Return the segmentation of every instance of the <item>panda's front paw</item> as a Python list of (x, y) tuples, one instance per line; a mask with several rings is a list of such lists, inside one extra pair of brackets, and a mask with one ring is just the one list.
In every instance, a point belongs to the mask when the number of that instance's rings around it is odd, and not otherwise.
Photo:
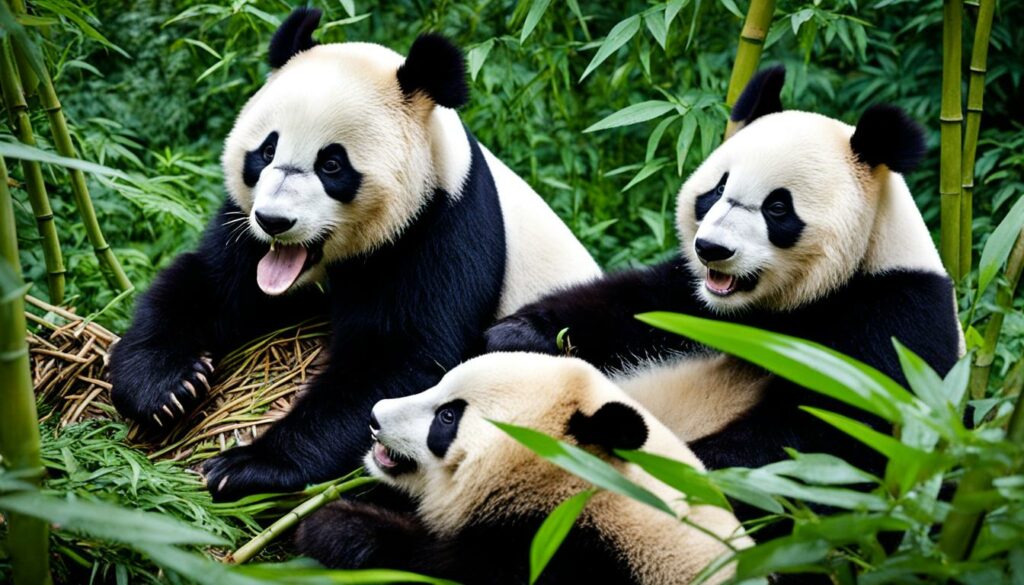
[(314, 513), (300, 524), (295, 534), (295, 545), (299, 552), (318, 561), (326, 567), (338, 569), (359, 569), (373, 567), (401, 568), (406, 566), (410, 552), (423, 549), (422, 541), (427, 535), (415, 517), (399, 513), (371, 504), (346, 500), (339, 500)]
[(132, 348), (115, 346), (111, 360), (110, 371), (112, 401), (119, 412), (150, 433), (162, 434), (168, 431), (197, 405), (208, 394), (214, 371), (212, 356), (207, 353), (191, 356), (156, 350), (136, 350)]
[(259, 441), (250, 445), (232, 448), (212, 458), (203, 465), (203, 473), (207, 487), (215, 502), (235, 501), (245, 496), (258, 493), (276, 493), (294, 491), (304, 487), (305, 481), (301, 478), (297, 468), (290, 460), (267, 452)]
[(544, 353), (554, 355), (563, 353), (558, 346), (558, 331), (548, 331), (536, 324), (537, 320), (531, 319), (518, 315), (513, 315), (500, 321), (488, 329), (485, 333), (486, 352), (511, 351), (520, 351)]

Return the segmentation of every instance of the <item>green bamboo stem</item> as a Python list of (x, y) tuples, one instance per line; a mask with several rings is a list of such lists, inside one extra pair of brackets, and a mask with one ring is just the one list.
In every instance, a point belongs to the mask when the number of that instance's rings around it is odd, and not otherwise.
[[(745, 87), (758, 68), (764, 44), (773, 17), (775, 6), (775, 0), (751, 0), (744, 24), (740, 34), (735, 63), (733, 67), (727, 91), (726, 104), (731, 108), (735, 103)], [(730, 119), (727, 126), (725, 135), (726, 139), (736, 131), (736, 124)]]
[[(0, 453), (3, 457), (3, 464), (7, 469), (20, 472), (20, 479), (40, 481), (43, 471), (40, 449), (40, 436), (29, 362), (28, 348), (25, 336), (24, 295), (27, 289), (9, 265), (0, 260), (0, 381), (0, 409), (3, 413), (3, 422), (0, 426)], [(13, 567), (13, 585), (50, 585), (48, 542), (50, 528), (46, 522), (18, 514), (7, 514), (9, 524), (6, 544)], [(15, 238), (13, 232), (3, 234), (4, 239)]]
[(301, 520), (328, 503), (338, 499), (341, 494), (359, 487), (376, 482), (373, 477), (358, 477), (332, 486), (301, 504), (273, 523), (266, 529), (227, 557), (226, 561), (231, 563), (242, 564), (253, 558), (276, 538), (294, 526)]
[[(101, 266), (107, 270), (117, 288), (122, 291), (131, 289), (132, 285), (103, 234), (94, 209), (83, 171), (79, 169), (67, 169), (70, 175), (72, 192), (88, 237)], [(62, 107), (49, 74), (44, 71), (44, 75), (38, 79), (41, 104), (48, 118), (55, 147), (60, 155), (70, 158), (79, 158), (72, 142)], [(18, 60), (19, 71), (22, 79), (34, 74), (26, 59), (22, 58)], [(15, 14), (24, 13), (25, 9), (23, 3), (15, 1), (11, 3)], [(14, 44), (14, 53), (16, 57), (23, 56), (27, 49)]]
[(996, 348), (1006, 313), (1011, 311), (1016, 290), (1024, 270), (1024, 230), (1022, 230), (1016, 241), (1008, 259), (1005, 273), (1006, 285), (1000, 286), (997, 292), (995, 301), (997, 309), (990, 316), (985, 326), (984, 335), (984, 343), (977, 353), (972, 369), (970, 384), (970, 393), (973, 398), (978, 399), (985, 397), (989, 381)]
[(981, 0), (979, 7), (970, 63), (966, 121), (961, 167), (962, 176), (960, 234), (960, 258), (959, 263), (960, 279), (970, 273), (972, 264), (973, 240), (972, 228), (975, 161), (980, 125), (983, 109), (983, 98), (990, 34), (994, 12), (995, 0)]
[(963, 116), (961, 108), (962, 12), (963, 0), (944, 0), (943, 19), (943, 57), (942, 92), (940, 118), (940, 186), (941, 208), (941, 234), (940, 251), (944, 265), (951, 276), (956, 279), (960, 277), (961, 191), (962, 122)]
[(8, 175), (5, 161), (0, 156), (0, 260), (6, 261), (20, 278), (21, 271), (16, 233), (16, 227), (13, 203), (8, 184)]
[[(35, 161), (22, 160), (21, 164), (24, 176), (25, 186), (41, 239), (44, 259), (46, 264), (49, 296), (50, 301), (58, 305), (63, 302), (65, 282), (65, 270), (53, 214), (45, 187), (41, 165)], [(27, 104), (9, 46), (6, 42), (0, 53), (0, 84), (8, 113), (12, 116), (16, 134), (21, 142), (30, 146), (35, 146), (34, 135), (29, 116)]]

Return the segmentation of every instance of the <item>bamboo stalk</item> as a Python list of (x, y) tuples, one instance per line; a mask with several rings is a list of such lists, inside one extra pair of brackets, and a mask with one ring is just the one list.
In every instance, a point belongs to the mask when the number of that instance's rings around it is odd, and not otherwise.
[(247, 562), (255, 556), (276, 538), (295, 525), (304, 518), (328, 503), (338, 499), (341, 494), (359, 487), (376, 482), (375, 478), (367, 477), (358, 477), (332, 486), (302, 503), (272, 524), (266, 529), (227, 557), (226, 562), (240, 564)]
[(970, 63), (966, 121), (961, 167), (962, 177), (960, 223), (960, 257), (959, 261), (960, 279), (970, 273), (972, 264), (973, 240), (973, 200), (976, 151), (983, 108), (983, 98), (990, 34), (994, 12), (995, 0), (981, 0), (979, 7)]
[[(20, 478), (38, 483), (43, 473), (40, 449), (40, 436), (25, 333), (24, 296), (27, 289), (9, 265), (0, 260), (0, 381), (0, 402), (3, 419), (0, 429), (0, 451), (6, 468), (20, 473)], [(49, 571), (49, 525), (44, 521), (10, 512), (7, 516), (9, 522), (7, 547), (13, 567), (13, 584), (18, 585), (47, 585), (52, 582)], [(12, 232), (3, 235), (7, 239), (15, 237)]]
[(943, 262), (951, 277), (958, 280), (960, 273), (961, 202), (960, 197), (961, 180), (962, 128), (963, 116), (961, 108), (962, 14), (963, 0), (944, 0), (943, 17), (943, 61), (940, 124), (941, 133), (940, 164), (941, 232), (940, 250)]
[(971, 396), (976, 399), (984, 398), (987, 390), (998, 341), (1005, 316), (1008, 312), (1012, 311), (1015, 292), (1024, 271), (1024, 230), (1022, 230), (1016, 241), (1008, 259), (1005, 273), (1006, 285), (1000, 286), (996, 294), (995, 302), (997, 308), (990, 316), (985, 326), (984, 337), (984, 342), (975, 358), (971, 373), (970, 390)]
[(16, 227), (13, 204), (8, 185), (8, 174), (5, 162), (0, 156), (0, 258), (8, 263), (16, 274), (20, 277), (21, 271), (16, 233)]
[[(41, 239), (44, 259), (46, 263), (49, 297), (55, 305), (63, 302), (65, 282), (65, 271), (53, 213), (45, 187), (41, 166), (39, 162), (24, 160), (21, 163), (25, 180), (25, 185)], [(14, 63), (9, 44), (5, 43), (0, 53), (0, 81), (7, 110), (12, 117), (18, 139), (29, 146), (35, 146), (35, 140), (21, 83)]]
[[(732, 107), (757, 69), (759, 64), (765, 40), (771, 24), (775, 6), (775, 0), (752, 0), (746, 16), (745, 22), (740, 34), (736, 57), (727, 90), (726, 105)], [(729, 137), (736, 131), (736, 124), (730, 119), (727, 125), (725, 137)]]
[[(83, 170), (68, 168), (73, 196), (91, 244), (101, 266), (107, 270), (117, 288), (123, 292), (131, 289), (132, 285), (103, 234), (91, 199)], [(70, 158), (79, 158), (73, 145), (61, 105), (48, 72), (43, 71), (43, 75), (38, 79), (40, 90), (40, 100), (48, 118), (55, 147), (60, 155)], [(23, 78), (33, 73), (26, 58), (18, 59), (20, 73)], [(25, 13), (24, 5), (19, 2), (12, 2), (15, 14)], [(27, 49), (18, 45), (15, 40), (14, 45), (15, 56), (23, 55)]]

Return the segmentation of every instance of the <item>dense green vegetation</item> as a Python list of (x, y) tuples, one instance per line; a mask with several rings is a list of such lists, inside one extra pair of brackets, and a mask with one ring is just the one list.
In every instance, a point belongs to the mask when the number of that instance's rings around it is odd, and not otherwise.
[[(325, 12), (320, 41), (374, 41), (404, 52), (418, 33), (431, 29), (448, 35), (467, 50), (474, 94), (462, 117), (479, 139), (542, 193), (607, 269), (649, 263), (675, 252), (674, 196), (684, 177), (720, 142), (728, 118), (724, 100), (747, 0), (597, 1), (395, 1), (378, 4), (314, 1)], [(734, 496), (753, 485), (766, 512), (796, 516), (801, 529), (789, 540), (764, 549), (746, 565), (752, 578), (779, 567), (813, 565), (827, 568), (838, 583), (873, 582), (955, 579), (965, 582), (1022, 582), (1024, 571), (1021, 448), (1004, 440), (1003, 431), (1024, 378), (1024, 305), (1006, 290), (1001, 268), (1022, 221), (1011, 217), (996, 248), (996, 279), (978, 292), (980, 254), (1024, 189), (1024, 0), (996, 2), (975, 179), (973, 233), (975, 271), (960, 282), (962, 315), (969, 340), (977, 345), (993, 314), (1001, 315), (1003, 327), (992, 330), (992, 376), (973, 393), (977, 432), (959, 428), (943, 400), (958, 403), (967, 379), (952, 378), (945, 384), (917, 367), (912, 399), (884, 387), (875, 399), (911, 405), (888, 414), (904, 431), (900, 441), (885, 442), (894, 463), (870, 496), (828, 486), (863, 477), (835, 460), (801, 459), (786, 468), (713, 474), (713, 488)], [(102, 229), (137, 291), (144, 289), (159, 269), (193, 243), (224, 194), (217, 157), (235, 114), (267, 74), (266, 47), (272, 31), (291, 7), (286, 2), (237, 0), (225, 6), (177, 0), (145, 0), (133, 3), (39, 0), (21, 22), (42, 49), (82, 158), (122, 171), (120, 176), (87, 176)], [(785, 104), (853, 121), (871, 103), (890, 102), (904, 107), (929, 128), (927, 161), (908, 179), (924, 216), (939, 233), (939, 115), (942, 68), (942, 2), (938, 0), (779, 0), (762, 61), (788, 67)], [(55, 574), (119, 583), (152, 581), (162, 577), (145, 556), (194, 580), (229, 582), (201, 559), (169, 546), (242, 540), (255, 531), (254, 514), (266, 506), (214, 507), (196, 478), (173, 464), (153, 464), (119, 442), (125, 430), (117, 423), (93, 422), (57, 434), (44, 425), (43, 459), (51, 474), (46, 490), (170, 515), (204, 531), (128, 549), (98, 541), (125, 542), (108, 533), (84, 538), (59, 531), (55, 537)], [(96, 260), (62, 168), (43, 165), (67, 267), (67, 302), (118, 332), (127, 327), (134, 295), (119, 296)], [(951, 562), (937, 536), (951, 508), (935, 498), (943, 479), (959, 480), (969, 468), (1000, 478), (974, 496), (973, 504), (989, 513), (981, 546), (964, 562)], [(8, 159), (22, 267), (33, 296), (47, 296), (46, 270), (21, 166)], [(890, 557), (872, 536), (881, 528), (904, 532), (904, 550)], [(52, 152), (45, 115), (34, 101), (32, 119), (39, 147)], [(964, 72), (970, 51), (976, 9), (968, 5), (964, 20)], [(251, 575), (232, 573), (233, 582), (254, 583), (281, 577), (273, 566)], [(823, 521), (805, 503), (828, 503), (847, 512)], [(10, 574), (0, 525), (0, 583)], [(764, 364), (772, 370), (793, 367), (782, 356), (767, 356)], [(0, 491), (17, 488), (19, 479), (0, 475)], [(0, 25), (10, 32), (8, 15), (0, 13)]]

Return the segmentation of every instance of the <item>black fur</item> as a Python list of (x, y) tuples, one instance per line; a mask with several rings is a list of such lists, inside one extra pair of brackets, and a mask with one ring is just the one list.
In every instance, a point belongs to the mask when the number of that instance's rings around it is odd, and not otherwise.
[(461, 419), (467, 405), (466, 400), (454, 400), (439, 407), (428, 431), (427, 442), (428, 449), (439, 458), (443, 458), (451, 444), (456, 437)]
[(727, 182), (729, 173), (725, 173), (717, 184), (712, 190), (700, 195), (696, 197), (695, 204), (695, 216), (698, 221), (702, 220), (714, 205), (721, 197), (724, 192), (725, 186)]
[(790, 248), (798, 242), (806, 225), (799, 216), (794, 208), (790, 191), (784, 188), (780, 188), (772, 191), (762, 204), (761, 211), (766, 223), (769, 241), (775, 246), (781, 248)]
[(926, 150), (923, 129), (900, 108), (889, 105), (882, 104), (870, 107), (862, 115), (850, 140), (851, 148), (860, 161), (872, 167), (884, 164), (892, 171), (906, 173), (916, 168), (923, 158)]
[(271, 66), (276, 69), (285, 65), (289, 59), (298, 53), (313, 47), (318, 43), (311, 36), (319, 24), (322, 12), (318, 9), (312, 8), (296, 8), (279, 27), (274, 33), (269, 48), (268, 61)]
[(461, 50), (441, 35), (427, 33), (419, 36), (414, 42), (405, 61), (398, 70), (398, 78), (401, 89), (405, 95), (411, 96), (418, 92), (422, 92), (438, 105), (450, 108), (458, 108), (468, 102), (469, 88), (466, 78), (465, 61)]
[(355, 169), (350, 162), (346, 150), (342, 145), (335, 143), (327, 146), (319, 151), (314, 165), (314, 169), (323, 186), (326, 193), (331, 197), (345, 203), (352, 202), (362, 183), (362, 174)]
[(205, 234), (198, 251), (180, 256), (139, 301), (134, 323), (114, 350), (111, 362), (114, 401), (120, 411), (144, 425), (156, 427), (152, 414), (161, 413), (169, 392), (177, 392), (182, 379), (191, 374), (204, 351), (216, 358), (257, 335), (312, 316), (330, 313), (332, 328), (328, 366), (288, 414), (251, 445), (232, 449), (209, 461), (205, 469), (209, 488), (217, 500), (233, 499), (250, 493), (286, 491), (339, 476), (355, 468), (371, 444), (366, 425), (372, 405), (381, 399), (408, 395), (434, 385), (446, 371), (482, 349), (481, 334), (496, 312), (505, 272), (505, 232), (496, 189), (477, 142), (469, 135), (473, 161), (460, 197), (436, 191), (413, 223), (396, 241), (374, 252), (328, 267), (328, 293), (317, 293), (315, 287), (277, 297), (266, 297), (256, 286), (255, 266), (268, 247), (251, 238), (243, 227), (235, 236), (224, 222), (236, 218), (237, 208), (229, 202)]
[[(332, 568), (353, 569), (384, 567), (414, 572), (467, 584), (519, 585), (529, 582), (529, 552), (532, 539), (543, 520), (541, 515), (514, 520), (476, 519), (470, 521), (454, 536), (441, 538), (431, 534), (405, 516), (396, 515), (384, 509), (365, 505), (358, 507), (343, 501), (334, 503), (310, 516), (297, 530), (296, 545), (301, 552)], [(587, 583), (632, 583), (637, 581), (624, 558), (593, 529), (576, 523), (537, 581), (542, 584)]]
[(595, 445), (610, 452), (616, 449), (634, 450), (642, 448), (648, 437), (648, 427), (642, 415), (635, 409), (620, 402), (611, 402), (601, 406), (593, 415), (587, 415), (579, 411), (574, 412), (568, 421), (567, 434), (573, 436), (580, 445)]
[(244, 184), (250, 188), (254, 187), (257, 183), (263, 170), (272, 162), (279, 136), (278, 132), (275, 131), (270, 133), (260, 145), (256, 149), (246, 152), (243, 162), (242, 176)]
[[(654, 267), (609, 275), (600, 280), (576, 286), (548, 296), (499, 322), (486, 333), (489, 351), (522, 350), (556, 353), (548, 341), (567, 326), (576, 355), (610, 373), (628, 366), (642, 366), (641, 359), (671, 359), (680, 354), (692, 355), (703, 350), (691, 341), (656, 330), (634, 319), (635, 314), (651, 311), (672, 311), (708, 318), (726, 319), (711, 313), (700, 300), (685, 260), (680, 258)], [(947, 276), (928, 272), (900, 271), (876, 276), (859, 275), (834, 293), (805, 307), (788, 312), (752, 312), (727, 318), (730, 320), (815, 341), (870, 364), (902, 384), (906, 383), (890, 340), (895, 337), (919, 355), (942, 376), (954, 365), (958, 356), (958, 325), (952, 301), (952, 283)], [(756, 467), (787, 458), (784, 446), (804, 452), (829, 452), (876, 473), (881, 470), (882, 458), (858, 442), (798, 409), (799, 405), (812, 405), (844, 413), (884, 430), (882, 421), (780, 378), (773, 378), (764, 400), (745, 416), (716, 434), (699, 439), (689, 446), (710, 469), (735, 466)]]
[(783, 106), (780, 98), (785, 79), (785, 68), (781, 66), (775, 66), (757, 72), (750, 80), (732, 108), (731, 115), (731, 120), (735, 122), (741, 122), (744, 126), (765, 115), (783, 111)]

